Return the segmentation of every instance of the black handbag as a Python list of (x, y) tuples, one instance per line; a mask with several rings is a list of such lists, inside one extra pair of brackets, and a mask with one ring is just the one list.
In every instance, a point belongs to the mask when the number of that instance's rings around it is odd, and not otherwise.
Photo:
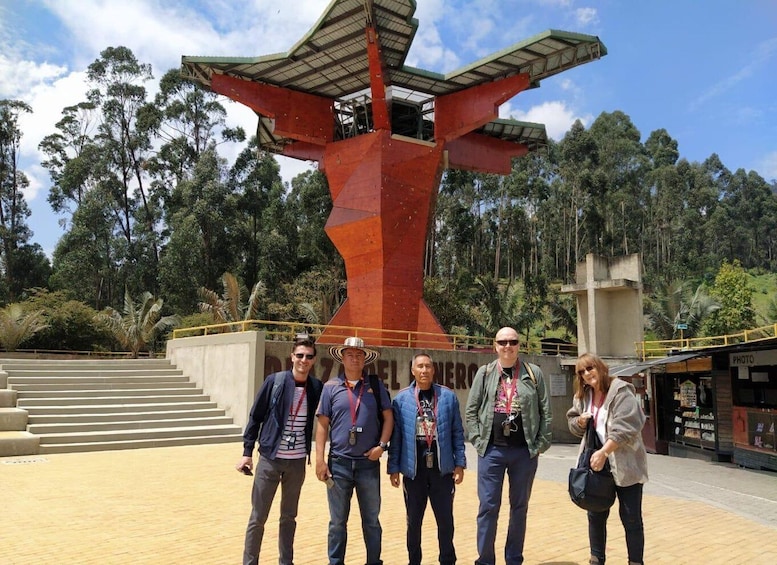
[(615, 482), (610, 469), (608, 460), (601, 471), (593, 471), (590, 467), (590, 460), (593, 453), (602, 447), (601, 443), (592, 424), (592, 419), (588, 419), (585, 435), (585, 444), (575, 468), (570, 469), (569, 476), (568, 489), (571, 500), (579, 507), (592, 512), (601, 512), (610, 508), (616, 499)]

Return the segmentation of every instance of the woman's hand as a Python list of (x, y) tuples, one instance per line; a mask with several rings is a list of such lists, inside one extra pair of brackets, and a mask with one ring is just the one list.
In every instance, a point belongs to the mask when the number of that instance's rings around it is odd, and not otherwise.
[(581, 413), (577, 418), (577, 423), (580, 428), (585, 428), (587, 425), (588, 420), (592, 417), (591, 413), (586, 411), (586, 412)]
[(609, 456), (603, 448), (594, 452), (591, 457), (590, 462), (590, 466), (593, 471), (601, 471), (603, 468)]

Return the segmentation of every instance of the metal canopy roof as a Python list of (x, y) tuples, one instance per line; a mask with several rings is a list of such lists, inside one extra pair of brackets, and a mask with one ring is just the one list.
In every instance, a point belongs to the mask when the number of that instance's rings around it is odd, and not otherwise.
[(365, 44), (365, 27), (369, 18), (373, 21), (378, 32), (385, 68), (385, 83), (437, 96), (451, 93), (476, 85), (519, 73), (529, 73), (532, 87), (538, 86), (541, 79), (606, 55), (606, 48), (596, 36), (549, 30), (453, 72), (442, 74), (405, 66), (404, 62), (418, 26), (417, 20), (412, 17), (416, 7), (414, 0), (333, 0), (311, 30), (286, 53), (251, 58), (199, 57), (183, 56), (182, 61), (182, 74), (209, 86), (212, 74), (219, 73), (332, 98), (342, 98), (369, 88), (370, 76)]
[(693, 352), (678, 354), (666, 357), (638, 363), (630, 364), (612, 368), (610, 371), (610, 376), (630, 376), (641, 372), (646, 369), (656, 366), (685, 361), (689, 359), (707, 355), (708, 353), (703, 350), (699, 350)]

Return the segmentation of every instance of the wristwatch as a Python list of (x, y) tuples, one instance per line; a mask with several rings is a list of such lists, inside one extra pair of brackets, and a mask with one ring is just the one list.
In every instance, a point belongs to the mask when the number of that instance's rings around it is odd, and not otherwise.
[(384, 452), (388, 450), (389, 447), (389, 443), (385, 442), (379, 442), (378, 445)]

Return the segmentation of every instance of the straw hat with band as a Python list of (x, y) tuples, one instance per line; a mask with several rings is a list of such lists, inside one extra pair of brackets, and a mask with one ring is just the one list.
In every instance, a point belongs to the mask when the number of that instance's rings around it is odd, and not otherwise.
[(365, 353), (365, 365), (370, 363), (379, 357), (379, 352), (365, 347), (363, 339), (356, 337), (350, 337), (345, 339), (344, 344), (330, 347), (329, 352), (332, 357), (338, 362), (342, 363), (342, 356), (344, 351), (348, 349), (356, 349)]

